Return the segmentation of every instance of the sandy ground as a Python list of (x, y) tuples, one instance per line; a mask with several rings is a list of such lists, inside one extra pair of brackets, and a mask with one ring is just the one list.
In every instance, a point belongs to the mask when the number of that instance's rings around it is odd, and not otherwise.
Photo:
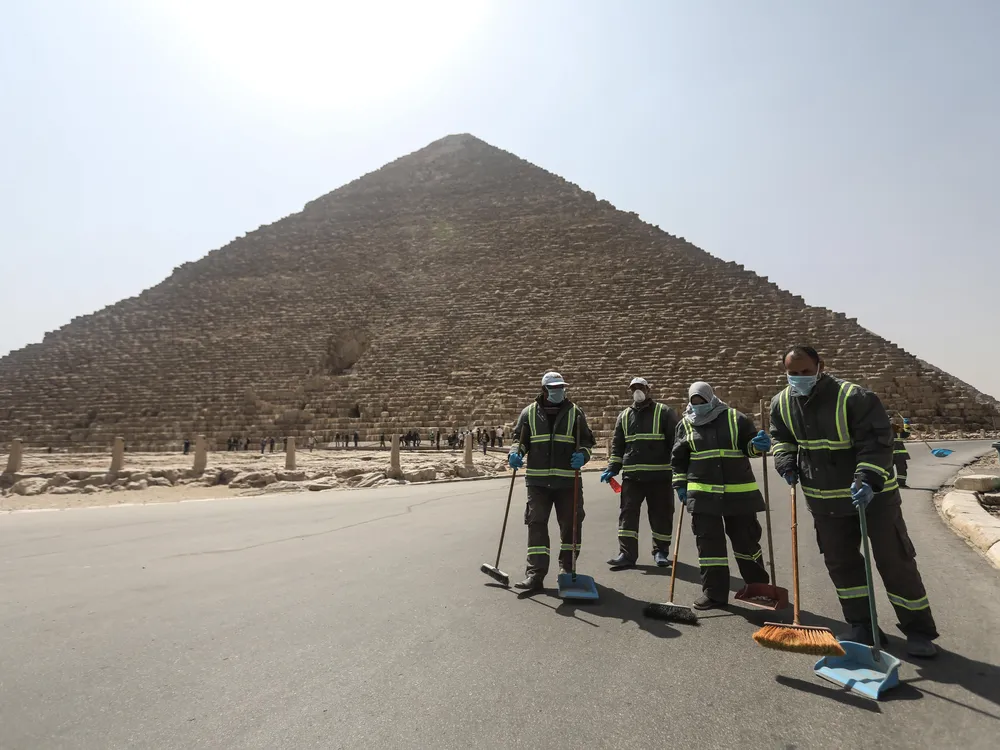
[[(63, 454), (25, 453), (21, 472), (10, 479), (0, 495), (0, 511), (53, 508), (91, 507), (124, 504), (142, 504), (269, 494), (287, 491), (348, 489), (401, 483), (384, 477), (391, 464), (388, 450), (361, 449), (297, 451), (295, 472), (285, 471), (285, 455), (279, 451), (263, 454), (254, 451), (214, 452), (208, 454), (208, 470), (200, 477), (190, 476), (194, 454), (127, 453), (123, 472), (117, 477), (108, 477), (110, 454)], [(468, 472), (463, 469), (464, 450), (404, 450), (400, 452), (401, 469), (409, 482), (457, 479), (463, 476), (494, 476), (506, 473), (506, 451), (473, 452), (475, 470)], [(16, 483), (22, 480), (33, 487), (28, 494), (18, 494)]]

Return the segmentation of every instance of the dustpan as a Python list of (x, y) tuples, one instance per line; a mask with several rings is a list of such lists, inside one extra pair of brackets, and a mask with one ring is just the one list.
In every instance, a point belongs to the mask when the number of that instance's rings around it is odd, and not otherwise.
[(814, 667), (814, 672), (820, 677), (836, 684), (841, 685), (862, 696), (879, 701), (884, 692), (899, 685), (898, 669), (901, 663), (899, 659), (888, 653), (864, 644), (848, 641), (839, 641), (845, 652), (845, 656), (830, 656), (821, 658)]
[[(899, 685), (898, 670), (900, 663), (899, 659), (883, 651), (878, 647), (850, 641), (839, 641), (845, 652), (843, 656), (823, 657), (814, 666), (814, 671), (819, 677), (843, 686), (860, 695), (878, 701), (884, 692)], [(864, 557), (872, 633), (877, 643), (880, 636), (872, 577), (871, 561), (865, 509), (862, 505), (859, 509), (860, 524)]]
[[(579, 469), (576, 469), (574, 479), (574, 484), (572, 518), (572, 532), (571, 571), (566, 573), (560, 573), (557, 580), (559, 598), (573, 600), (597, 600), (599, 596), (594, 579), (590, 576), (583, 575), (576, 573), (577, 543), (577, 516), (578, 510), (581, 478)], [(579, 450), (580, 444), (579, 419), (576, 425), (576, 450)]]

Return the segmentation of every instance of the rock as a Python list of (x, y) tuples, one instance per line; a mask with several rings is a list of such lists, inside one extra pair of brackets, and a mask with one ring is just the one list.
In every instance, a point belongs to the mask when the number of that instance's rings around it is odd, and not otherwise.
[(980, 495), (980, 501), (982, 505), (987, 506), (996, 507), (1000, 506), (1000, 492), (996, 493), (985, 493)]
[(232, 467), (226, 467), (219, 470), (217, 483), (223, 485), (228, 485), (240, 474), (240, 470)]
[(56, 495), (61, 495), (78, 494), (82, 491), (79, 488), (67, 485), (53, 488), (49, 490), (49, 494)]
[(150, 477), (155, 478), (163, 478), (169, 481), (171, 485), (175, 484), (181, 476), (182, 472), (179, 470), (170, 468), (172, 469), (155, 469), (149, 472)]
[(257, 488), (262, 488), (276, 482), (277, 480), (273, 472), (262, 472), (252, 471), (235, 477), (228, 485), (234, 489)]
[(306, 479), (306, 471), (290, 470), (280, 470), (275, 472), (276, 479), (280, 482), (300, 482)]
[(150, 475), (148, 472), (137, 472), (130, 475), (130, 482), (134, 483), (144, 481), (148, 482)]
[(436, 478), (437, 470), (433, 467), (424, 467), (414, 470), (404, 472), (402, 479), (408, 482), (422, 482), (434, 480)]
[(71, 480), (76, 481), (86, 480), (91, 476), (91, 472), (86, 470), (75, 470), (66, 472), (66, 476)]
[(467, 466), (459, 464), (454, 466), (455, 473), (462, 478), (468, 478), (484, 476), (485, 472), (475, 465)]
[(267, 485), (267, 493), (278, 492), (300, 492), (306, 488), (297, 482), (289, 481), (282, 481), (280, 480)]
[(351, 477), (348, 483), (349, 484), (358, 488), (365, 488), (374, 486), (378, 482), (386, 478), (386, 473), (379, 471)]
[(47, 484), (47, 489), (58, 488), (67, 485), (72, 481), (67, 474), (59, 473), (48, 479)]
[(365, 474), (367, 470), (362, 468), (352, 467), (348, 467), (335, 470), (334, 475), (341, 479), (346, 479)]
[(138, 481), (131, 481), (126, 484), (126, 489), (132, 491), (143, 490), (147, 488), (148, 484), (148, 480), (143, 479)]
[(334, 477), (328, 477), (320, 478), (305, 485), (305, 488), (310, 491), (322, 491), (339, 487), (339, 481)]
[(171, 482), (165, 477), (151, 477), (148, 481), (148, 487), (172, 487)]
[(36, 477), (32, 477), (19, 480), (11, 488), (11, 494), (26, 496), (35, 496), (43, 493), (45, 489), (47, 482), (46, 478)]
[(89, 495), (98, 493), (100, 490), (95, 486), (91, 485), (87, 485), (82, 488), (82, 492)]
[(318, 471), (307, 471), (305, 479), (308, 481), (312, 481), (332, 476), (329, 471), (320, 470)]
[(1000, 476), (981, 474), (973, 474), (960, 477), (955, 481), (955, 489), (986, 493), (1000, 490)]

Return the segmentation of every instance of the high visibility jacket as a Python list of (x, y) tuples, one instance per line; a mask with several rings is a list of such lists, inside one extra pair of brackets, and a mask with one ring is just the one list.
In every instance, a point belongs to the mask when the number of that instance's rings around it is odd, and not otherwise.
[(681, 419), (676, 429), (672, 453), (673, 487), (686, 487), (688, 497), (687, 508), (693, 513), (703, 513), (713, 515), (733, 515), (753, 513), (764, 510), (764, 502), (751, 468), (749, 457), (762, 455), (750, 442), (757, 432), (752, 419), (730, 407), (708, 424), (696, 426), (686, 419)]
[(852, 503), (850, 488), (856, 475), (871, 486), (876, 494), (872, 502), (900, 502), (897, 482), (893, 476), (893, 432), (888, 415), (877, 395), (855, 384), (824, 374), (808, 396), (793, 395), (789, 386), (773, 398), (770, 407), (772, 451), (777, 472), (797, 471), (809, 509), (815, 514), (838, 516), (857, 515)]
[(904, 441), (902, 437), (908, 433), (903, 433), (899, 436), (896, 436), (894, 440), (893, 455), (901, 455), (904, 457), (909, 458), (909, 454)]
[(576, 448), (578, 430), (580, 450), (584, 452), (589, 460), (595, 441), (593, 434), (586, 422), (585, 414), (581, 408), (567, 399), (560, 405), (560, 409), (550, 421), (543, 406), (543, 397), (541, 396), (524, 409), (519, 416), (513, 431), (515, 442), (511, 449), (527, 456), (525, 471), (525, 483), (530, 486), (563, 487), (571, 486), (576, 473), (570, 466), (571, 457)]
[(648, 400), (640, 405), (633, 405), (620, 412), (616, 422), (608, 469), (621, 469), (624, 478), (632, 480), (648, 480), (671, 481), (671, 454), (677, 423), (677, 416), (674, 410), (661, 403)]

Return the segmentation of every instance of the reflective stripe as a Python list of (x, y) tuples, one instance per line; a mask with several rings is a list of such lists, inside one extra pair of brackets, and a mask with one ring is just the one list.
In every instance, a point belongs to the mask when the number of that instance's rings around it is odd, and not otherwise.
[(724, 557), (699, 557), (699, 563), (701, 567), (728, 567), (728, 558)]
[(761, 559), (762, 555), (762, 550), (758, 550), (757, 552), (752, 555), (747, 555), (735, 552), (733, 553), (735, 558), (740, 560), (755, 561)]
[(901, 454), (904, 455), (908, 455), (908, 450), (904, 449), (900, 450), (894, 450), (894, 454), (897, 455)]
[(672, 542), (672, 534), (659, 534), (655, 532), (652, 532), (652, 536), (653, 540), (657, 541)]
[(925, 596), (915, 600), (910, 600), (887, 591), (890, 602), (894, 605), (905, 609), (909, 611), (921, 611), (929, 608), (929, 602), (927, 597)]
[(714, 449), (691, 452), (690, 460), (702, 460), (716, 458), (745, 458), (744, 454), (740, 450), (720, 449)]
[(859, 472), (863, 470), (870, 470), (875, 472), (884, 478), (889, 478), (889, 472), (877, 465), (866, 462), (859, 462), (856, 467), (856, 472)]
[(738, 450), (737, 442), (738, 436), (738, 430), (737, 413), (735, 409), (730, 408), (727, 413), (728, 417), (731, 441), (731, 446), (734, 451)]
[(868, 597), (868, 586), (857, 586), (859, 587), (836, 588), (836, 591), (839, 598), (843, 600), (849, 599), (864, 598)]
[(619, 456), (613, 455), (609, 457), (609, 463), (619, 463), (619, 464), (623, 463), (623, 458)]
[(524, 473), (528, 477), (549, 477), (547, 476), (566, 478), (575, 478), (577, 471), (570, 469), (564, 469), (552, 468), (548, 469), (542, 468), (527, 468)]
[(803, 450), (815, 451), (828, 450), (845, 450), (853, 447), (852, 441), (838, 441), (823, 439), (816, 440), (804, 440), (799, 443), (798, 447)]
[[(564, 543), (560, 545), (560, 551), (573, 551), (574, 547), (572, 543), (568, 544)], [(580, 551), (582, 545), (577, 543), (576, 547), (576, 551)]]
[(629, 538), (633, 538), (638, 539), (638, 531), (634, 531), (625, 529), (618, 529), (618, 537)]
[(626, 473), (633, 471), (668, 471), (672, 470), (670, 464), (631, 464), (625, 466), (623, 470)]
[(820, 490), (808, 487), (803, 484), (802, 487), (803, 493), (807, 498), (820, 499), (832, 499), (851, 498), (851, 489)]
[(776, 443), (772, 446), (771, 453), (775, 455), (791, 453), (796, 453), (798, 448), (795, 443)]
[(858, 387), (851, 383), (845, 381), (840, 384), (836, 410), (836, 424), (840, 443), (850, 442), (850, 437), (847, 416), (847, 399)]
[(681, 420), (685, 430), (687, 441), (689, 443), (691, 451), (695, 453), (696, 449), (694, 435), (692, 426), (688, 420)]
[(790, 401), (790, 386), (784, 389), (779, 395), (778, 401), (779, 411), (781, 418), (792, 437), (794, 443), (801, 443), (795, 433), (794, 426), (791, 418)]
[(536, 546), (534, 547), (527, 547), (527, 555), (549, 555), (549, 548), (542, 546)]
[(905, 474), (899, 474), (897, 473), (896, 477), (898, 478), (896, 479), (901, 479), (905, 481), (907, 477), (907, 475)]
[(693, 481), (689, 478), (687, 488), (689, 492), (693, 492), (697, 491), (717, 494), (732, 493), (741, 493), (756, 491), (759, 487), (755, 481), (746, 483), (721, 485), (711, 485)]

